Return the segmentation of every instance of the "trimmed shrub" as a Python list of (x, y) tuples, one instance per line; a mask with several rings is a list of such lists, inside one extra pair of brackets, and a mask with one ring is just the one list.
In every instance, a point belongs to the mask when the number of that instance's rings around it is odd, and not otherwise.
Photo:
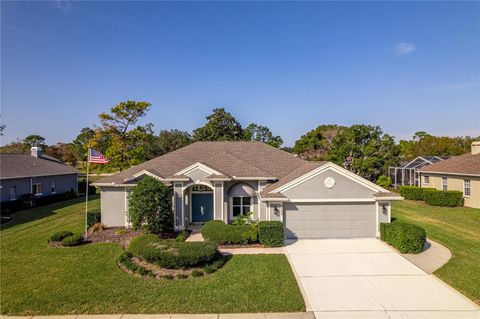
[(57, 232), (53, 234), (52, 234), (49, 240), (51, 242), (60, 242), (64, 239), (73, 235), (74, 235), (72, 232), (68, 231), (59, 231), (61, 232)]
[(62, 240), (61, 241), (61, 245), (66, 247), (77, 246), (83, 243), (83, 236), (79, 234), (76, 234), (66, 237)]
[(392, 180), (391, 178), (384, 175), (382, 175), (377, 179), (376, 184), (383, 188), (387, 189), (392, 184)]
[(245, 244), (257, 241), (257, 230), (255, 225), (232, 225), (226, 224), (221, 221), (216, 220), (205, 223), (202, 228), (201, 232), (206, 241), (213, 242), (217, 244)]
[(88, 212), (87, 213), (87, 224), (88, 228), (89, 228), (96, 224), (101, 223), (101, 212), (98, 210), (93, 210)]
[(174, 269), (181, 268), (187, 268), (205, 265), (214, 261), (219, 255), (217, 247), (214, 243), (204, 242), (180, 242), (173, 240), (162, 240), (157, 236), (153, 234), (145, 234), (134, 238), (131, 242), (128, 249), (134, 256), (146, 260), (147, 262), (154, 263), (164, 268), (170, 268)]
[(426, 204), (434, 206), (441, 206), (452, 207), (463, 206), (464, 202), (463, 193), (459, 191), (449, 190), (445, 191), (432, 189), (428, 189), (424, 191), (424, 199)]
[(132, 272), (138, 274), (142, 276), (149, 276), (153, 277), (154, 273), (151, 271), (143, 267), (136, 264), (131, 260), (132, 256), (132, 254), (128, 252), (123, 252), (120, 256), (118, 260), (119, 263)]
[(398, 249), (402, 253), (411, 253), (416, 254), (422, 252), (426, 241), (426, 233), (424, 229), (416, 225), (405, 223), (392, 223), (390, 224), (381, 224), (381, 239), (385, 241), (392, 246)]
[(428, 188), (424, 188), (413, 186), (400, 186), (399, 191), (400, 191), (400, 195), (406, 199), (411, 200), (424, 200), (424, 192), (428, 190), (434, 190), (436, 189)]
[(259, 242), (264, 245), (268, 247), (279, 247), (283, 246), (284, 242), (284, 227), (282, 222), (278, 221), (261, 221), (258, 225)]

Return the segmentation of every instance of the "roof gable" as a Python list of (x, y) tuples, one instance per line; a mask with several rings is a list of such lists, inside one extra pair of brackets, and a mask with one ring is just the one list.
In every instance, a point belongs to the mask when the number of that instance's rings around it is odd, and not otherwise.
[(480, 154), (474, 154), (469, 153), (458, 156), (452, 157), (446, 160), (442, 161), (423, 167), (419, 172), (431, 172), (464, 175), (471, 175), (480, 176)]

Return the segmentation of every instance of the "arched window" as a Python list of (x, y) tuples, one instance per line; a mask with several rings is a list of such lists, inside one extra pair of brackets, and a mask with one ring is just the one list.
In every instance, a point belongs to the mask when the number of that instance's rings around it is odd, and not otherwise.
[(239, 183), (234, 185), (229, 191), (229, 195), (231, 198), (232, 207), (231, 216), (234, 218), (241, 214), (245, 214), (252, 211), (253, 198), (256, 194), (253, 188), (247, 184), (243, 183)]

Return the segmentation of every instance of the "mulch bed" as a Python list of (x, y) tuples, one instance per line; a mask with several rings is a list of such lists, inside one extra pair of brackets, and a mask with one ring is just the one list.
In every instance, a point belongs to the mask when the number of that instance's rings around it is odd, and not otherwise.
[[(127, 229), (119, 227), (111, 227), (113, 228), (108, 228), (104, 230), (89, 233), (86, 239), (87, 241), (95, 243), (106, 242), (112, 242), (117, 243), (121, 245), (125, 248), (127, 248), (131, 240), (135, 237), (143, 233), (143, 231), (139, 230), (136, 231), (131, 229)], [(118, 234), (115, 232), (123, 230), (123, 233)]]

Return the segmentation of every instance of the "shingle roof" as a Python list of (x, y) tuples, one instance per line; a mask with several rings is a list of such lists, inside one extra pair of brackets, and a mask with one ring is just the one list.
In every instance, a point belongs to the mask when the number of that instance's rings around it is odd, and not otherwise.
[(455, 174), (480, 175), (480, 154), (472, 155), (474, 154), (468, 153), (462, 155), (453, 157), (449, 159), (443, 161), (423, 167), (420, 171), (423, 172), (435, 172)]
[(267, 197), (267, 194), (273, 190), (286, 184), (307, 173), (318, 167), (325, 165), (328, 162), (324, 161), (314, 161), (310, 162), (304, 161), (303, 165), (298, 167), (283, 177), (279, 179), (276, 183), (271, 184), (263, 189), (260, 193), (261, 197)]
[(0, 179), (5, 179), (20, 178), (42, 176), (76, 174), (80, 173), (78, 170), (59, 161), (49, 156), (42, 154), (39, 158), (32, 156), (29, 154), (10, 154), (0, 153)]
[(229, 177), (270, 177), (280, 179), (292, 171), (303, 165), (305, 161), (291, 154), (278, 149), (261, 142), (239, 141), (226, 141), (224, 142), (197, 142), (177, 150), (138, 165), (121, 172), (98, 181), (97, 183), (122, 183), (140, 171), (146, 170), (162, 178), (168, 177), (198, 162), (210, 167), (222, 174)]

